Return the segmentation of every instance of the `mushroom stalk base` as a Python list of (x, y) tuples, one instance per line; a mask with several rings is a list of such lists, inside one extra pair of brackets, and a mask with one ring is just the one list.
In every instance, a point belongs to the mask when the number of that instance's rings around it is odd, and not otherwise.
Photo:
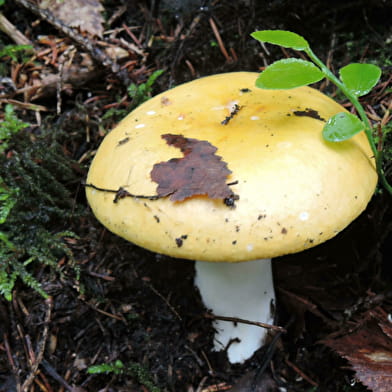
[[(271, 259), (262, 259), (247, 262), (235, 263), (219, 263), (196, 261), (195, 266), (196, 271), (195, 284), (198, 288), (205, 306), (216, 316), (232, 317), (246, 320), (272, 324), (274, 317), (273, 311), (275, 300), (271, 263)], [(213, 324), (216, 330), (214, 342), (214, 350), (221, 351), (228, 347), (227, 352), (228, 358), (231, 363), (241, 363), (252, 356), (254, 352), (262, 346), (269, 330), (258, 326), (219, 320), (215, 320)]]

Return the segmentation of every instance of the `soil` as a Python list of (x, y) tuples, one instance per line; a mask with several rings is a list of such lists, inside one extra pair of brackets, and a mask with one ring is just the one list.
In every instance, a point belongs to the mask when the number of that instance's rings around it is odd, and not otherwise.
[[(49, 110), (40, 112), (39, 127), (57, 130), (63, 154), (73, 162), (74, 178), (65, 185), (70, 192), (75, 213), (71, 217), (51, 223), (53, 232), (72, 231), (77, 237), (65, 236), (64, 240), (72, 255), (61, 254), (56, 261), (58, 270), (39, 264), (30, 268), (51, 298), (47, 300), (18, 280), (10, 302), (2, 298), (0, 304), (0, 392), (22, 391), (21, 385), (28, 380), (26, 391), (140, 391), (201, 392), (224, 391), (240, 392), (283, 391), (367, 391), (363, 383), (374, 363), (364, 364), (361, 372), (354, 373), (355, 357), (348, 360), (339, 355), (339, 345), (330, 342), (356, 328), (376, 311), (392, 315), (391, 212), (390, 196), (379, 189), (365, 212), (337, 237), (308, 251), (274, 260), (274, 272), (277, 297), (277, 324), (287, 328), (287, 333), (272, 334), (266, 345), (242, 365), (230, 365), (224, 353), (212, 351), (213, 332), (212, 323), (193, 284), (194, 271), (192, 262), (151, 253), (113, 235), (100, 225), (89, 210), (82, 186), (92, 157), (106, 131), (135, 104), (127, 93), (124, 80), (141, 86), (155, 69), (166, 70), (152, 86), (153, 94), (201, 76), (233, 71), (255, 71), (291, 52), (268, 46), (267, 51), (248, 36), (251, 32), (262, 29), (283, 29), (297, 32), (308, 39), (314, 51), (335, 70), (350, 62), (377, 60), (383, 71), (383, 91), (380, 87), (363, 99), (366, 109), (382, 117), (386, 90), (391, 91), (390, 41), (392, 37), (390, 19), (392, 4), (388, 1), (309, 1), (279, 0), (260, 2), (254, 0), (205, 2), (197, 0), (136, 2), (103, 1), (106, 21), (118, 11), (118, 16), (106, 30), (137, 25), (134, 34), (141, 39), (133, 42), (125, 30), (117, 36), (136, 45), (143, 55), (133, 54), (131, 66), (124, 61), (125, 79), (101, 65), (82, 83), (73, 83), (62, 93), (61, 110), (56, 112), (59, 100), (55, 92), (43, 92), (38, 98), (18, 96), (13, 98), (43, 106)], [(26, 8), (8, 1), (3, 8), (4, 15), (38, 46), (39, 36), (64, 37), (52, 24), (41, 20)], [(32, 110), (18, 110), (18, 117), (35, 124), (39, 121)], [(101, 368), (100, 373), (89, 373), (88, 368), (94, 365), (113, 364), (120, 360), (124, 367)], [(332, 86), (321, 83), (319, 88), (341, 100)], [(216, 26), (227, 52), (223, 51), (213, 30)], [(1, 40), (7, 44), (13, 43), (2, 33)], [(374, 391), (391, 391), (392, 387), (383, 389), (380, 385)], [(109, 34), (100, 40), (111, 42)], [(111, 108), (113, 116), (103, 117)], [(392, 375), (384, 372), (383, 381)], [(67, 38), (66, 45), (72, 45), (72, 39)]]

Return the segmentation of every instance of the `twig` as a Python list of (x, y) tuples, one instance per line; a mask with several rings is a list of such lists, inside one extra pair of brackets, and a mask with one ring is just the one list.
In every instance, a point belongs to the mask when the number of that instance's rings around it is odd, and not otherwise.
[(208, 377), (206, 376), (204, 376), (201, 380), (196, 390), (196, 392), (202, 392), (202, 389)]
[(215, 371), (207, 355), (204, 350), (201, 350), (201, 353), (207, 365), (208, 369), (208, 374), (213, 375), (215, 374)]
[(49, 324), (51, 320), (51, 317), (53, 305), (53, 301), (50, 296), (45, 302), (47, 306), (42, 335), (40, 342), (38, 344), (37, 353), (31, 367), (30, 373), (22, 385), (22, 392), (27, 392), (30, 386), (33, 382), (37, 372), (38, 368), (42, 361), (47, 341), (49, 329)]
[(44, 106), (31, 103), (23, 102), (14, 99), (0, 98), (0, 104), (4, 104), (2, 103), (8, 104), (6, 103), (11, 104), (21, 109), (27, 110), (40, 111), (46, 111), (50, 110), (48, 108)]
[(232, 47), (229, 48), (233, 61), (237, 62), (238, 61), (238, 57), (236, 52), (234, 48)]
[[(182, 51), (185, 44), (187, 40), (187, 38), (191, 36), (199, 23), (201, 19), (201, 14), (199, 14), (195, 16), (181, 41), (171, 63), (171, 71), (169, 83), (169, 87), (173, 86), (176, 67), (181, 56)], [(162, 29), (163, 31), (163, 26)]]
[(269, 329), (280, 332), (285, 333), (287, 332), (285, 328), (278, 326), (260, 322), (243, 319), (234, 317), (219, 316), (207, 313), (203, 316), (210, 319), (222, 320), (223, 321), (234, 322), (251, 325), (257, 326), (263, 328)]
[(117, 63), (113, 62), (111, 58), (104, 52), (98, 48), (88, 39), (77, 33), (77, 31), (64, 24), (62, 21), (54, 17), (52, 13), (44, 9), (42, 9), (27, 0), (15, 0), (15, 2), (31, 11), (33, 13), (52, 25), (58, 30), (73, 40), (79, 46), (84, 50), (88, 52), (95, 62), (114, 73), (126, 88), (130, 83), (127, 73), (122, 71)]
[(73, 387), (67, 383), (65, 379), (61, 377), (58, 373), (53, 367), (52, 365), (45, 360), (42, 361), (42, 366), (48, 374), (70, 392), (80, 392), (85, 390), (79, 387)]
[(0, 30), (4, 32), (7, 35), (18, 45), (32, 45), (32, 42), (15, 27), (0, 11)]
[(100, 309), (93, 304), (87, 301), (85, 303), (95, 311), (104, 315), (108, 317), (113, 318), (120, 321), (125, 322), (125, 318), (121, 315), (120, 316), (116, 314), (110, 313)]
[(186, 58), (185, 62), (189, 69), (193, 78), (196, 78), (197, 75), (194, 67), (192, 63), (187, 59)]
[(63, 89), (64, 80), (64, 72), (65, 62), (69, 60), (69, 64), (68, 67), (69, 67), (72, 60), (73, 56), (70, 56), (70, 52), (72, 51), (72, 46), (70, 47), (64, 51), (62, 58), (59, 64), (59, 72), (56, 89), (57, 104), (56, 111), (58, 115), (61, 113), (62, 101), (61, 93)]
[[(251, 388), (252, 391), (256, 389), (256, 387), (259, 383), (259, 381), (262, 376), (270, 363), (271, 362), (276, 350), (278, 341), (280, 339), (282, 332), (278, 332), (273, 338), (271, 342), (270, 342), (266, 351), (263, 356), (263, 361), (260, 367), (261, 368), (258, 368), (256, 373), (252, 381)], [(290, 325), (293, 320), (292, 318), (287, 325)]]
[[(152, 201), (158, 200), (172, 195), (175, 191), (162, 195), (139, 195), (133, 194), (129, 192), (123, 187), (119, 187), (117, 190), (113, 189), (102, 188), (95, 185), (91, 183), (82, 183), (85, 187), (89, 187), (96, 190), (103, 192), (114, 193), (115, 195), (114, 200), (113, 198), (113, 203), (117, 203), (120, 200), (126, 197), (130, 197), (136, 199), (146, 199)], [(240, 199), (238, 196), (233, 194), (233, 195), (224, 199), (224, 204), (230, 207), (233, 207), (235, 201)], [(227, 184), (228, 186), (235, 185), (239, 182), (235, 181)]]
[(150, 284), (146, 282), (144, 282), (152, 291), (164, 301), (169, 308), (179, 320), (180, 321), (182, 321), (182, 319), (180, 315), (163, 295)]
[(111, 276), (104, 274), (100, 274), (93, 271), (86, 271), (88, 274), (94, 277), (100, 278), (107, 281), (115, 281), (115, 278)]
[(130, 28), (124, 23), (122, 25), (124, 29), (130, 37), (131, 37), (138, 47), (138, 48), (142, 49), (142, 45), (139, 39), (135, 36)]
[(313, 380), (308, 376), (300, 369), (293, 363), (286, 358), (285, 361), (286, 364), (290, 367), (305, 380), (310, 384), (315, 387), (318, 387), (319, 385), (318, 383)]
[(11, 348), (9, 342), (7, 333), (3, 335), (3, 340), (7, 356), (8, 361), (11, 367), (12, 373), (14, 377), (17, 391), (21, 390), (20, 384), (21, 386), (19, 372), (17, 366), (16, 366), (12, 355)]
[(232, 385), (227, 384), (226, 382), (221, 382), (223, 383), (215, 384), (211, 385), (206, 388), (201, 390), (201, 392), (218, 392), (227, 391), (231, 390), (232, 386)]
[(96, 186), (95, 185), (90, 183), (89, 184), (85, 183), (87, 184), (82, 184), (86, 187), (89, 187), (99, 191), (111, 193), (115, 193), (115, 198), (113, 199), (113, 203), (117, 203), (119, 199), (121, 199), (127, 197), (131, 197), (137, 199), (141, 199), (156, 200), (167, 196), (151, 195), (152, 196), (144, 195), (138, 195), (132, 194), (127, 191), (122, 187), (118, 188), (117, 190), (111, 189), (107, 189)]
[(212, 17), (210, 17), (209, 20), (210, 25), (216, 38), (220, 49), (227, 62), (229, 62), (229, 63), (233, 61), (231, 57), (229, 55), (225, 47), (222, 39), (220, 35), (217, 27)]

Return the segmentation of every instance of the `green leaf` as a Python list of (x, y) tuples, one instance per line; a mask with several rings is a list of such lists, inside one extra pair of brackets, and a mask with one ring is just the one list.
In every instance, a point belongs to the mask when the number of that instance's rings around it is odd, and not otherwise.
[(120, 374), (124, 371), (124, 365), (121, 360), (117, 360), (113, 363), (105, 363), (93, 366), (88, 367), (88, 373), (93, 374), (109, 373)]
[(261, 30), (263, 31), (258, 31), (251, 34), (252, 37), (259, 41), (281, 46), (283, 47), (290, 48), (297, 50), (302, 50), (309, 49), (309, 45), (307, 41), (301, 36), (295, 33), (289, 31), (281, 30)]
[(324, 78), (323, 72), (311, 62), (294, 58), (287, 59), (279, 60), (270, 65), (261, 73), (256, 81), (256, 86), (260, 88), (269, 89), (289, 89), (314, 83)]
[(339, 74), (342, 81), (351, 92), (358, 97), (366, 94), (370, 92), (372, 88), (376, 85), (381, 75), (381, 70), (378, 66), (371, 64), (352, 63), (340, 69)]
[(29, 124), (25, 123), (18, 119), (11, 104), (6, 104), (4, 112), (4, 120), (0, 124), (0, 154), (5, 151), (8, 147), (8, 141), (11, 139), (12, 135), (29, 126)]
[(150, 99), (154, 83), (159, 76), (161, 76), (164, 70), (156, 70), (151, 74), (146, 82), (138, 85), (133, 83), (128, 87), (128, 94), (132, 99), (132, 106), (135, 107), (146, 101)]
[(17, 277), (15, 273), (11, 274), (7, 271), (7, 266), (4, 264), (0, 264), (0, 295), (2, 295), (6, 298), (7, 302), (12, 300), (12, 291), (14, 287), (15, 283)]
[(356, 134), (362, 131), (365, 127), (358, 117), (350, 113), (342, 112), (335, 115), (328, 120), (324, 127), (322, 132), (323, 136), (326, 141), (335, 142), (339, 142), (344, 141), (351, 138)]
[(30, 45), (14, 45), (10, 44), (12, 45), (7, 45), (2, 47), (0, 51), (0, 58), (5, 56), (10, 57), (13, 61), (17, 61), (20, 57), (23, 63), (24, 62), (28, 59), (27, 58), (23, 58), (23, 54), (27, 54), (32, 52), (34, 46)]
[(4, 250), (11, 251), (15, 251), (15, 247), (13, 243), (9, 240), (7, 234), (3, 232), (0, 231), (0, 260), (1, 258), (1, 251), (6, 251)]
[(17, 200), (18, 189), (9, 189), (4, 183), (2, 178), (0, 176), (0, 224), (6, 223), (5, 222), (11, 210), (15, 204), (16, 204)]

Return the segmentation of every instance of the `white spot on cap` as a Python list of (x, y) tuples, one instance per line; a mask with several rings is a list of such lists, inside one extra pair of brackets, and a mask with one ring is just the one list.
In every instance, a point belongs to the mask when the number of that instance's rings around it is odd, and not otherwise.
[(146, 114), (149, 115), (153, 115), (157, 113), (153, 110), (149, 110), (151, 111), (147, 111)]
[(211, 108), (212, 110), (216, 111), (225, 109), (227, 107), (220, 105), (222, 106), (215, 106)]
[(226, 105), (224, 105), (214, 106), (210, 109), (215, 111), (227, 109), (231, 112), (233, 112), (236, 108), (237, 105), (238, 107), (239, 101), (237, 100), (229, 100)]
[(240, 104), (238, 100), (232, 100), (234, 101), (229, 101), (227, 105), (226, 106), (230, 111), (231, 112), (235, 110), (236, 109), (236, 105)]
[(246, 247), (247, 251), (250, 252), (252, 251), (254, 247), (253, 244), (248, 244)]
[(277, 144), (278, 148), (288, 148), (292, 146), (292, 143), (287, 141), (283, 141), (285, 142), (281, 142)]
[(258, 116), (252, 116), (249, 118), (253, 121), (256, 121), (260, 119), (260, 117)]
[(183, 120), (184, 119), (184, 115), (180, 114), (182, 115), (179, 115), (177, 119), (179, 120)]
[(308, 220), (309, 216), (309, 213), (305, 211), (301, 212), (299, 215), (299, 219), (303, 221), (304, 221)]
[(145, 124), (139, 124), (134, 127), (137, 129), (145, 127)]

